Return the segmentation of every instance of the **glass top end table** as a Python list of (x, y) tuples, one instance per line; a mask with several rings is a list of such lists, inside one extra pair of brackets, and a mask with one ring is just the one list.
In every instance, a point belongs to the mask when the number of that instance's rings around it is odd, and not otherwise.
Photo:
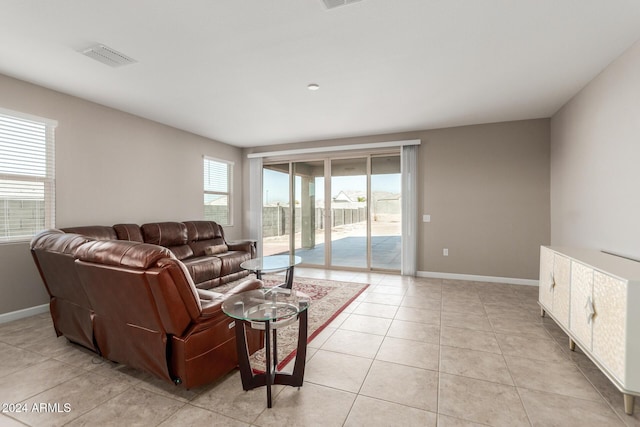
[[(276, 287), (248, 291), (233, 295), (225, 300), (222, 304), (222, 309), (225, 314), (239, 321), (235, 328), (238, 360), (244, 390), (249, 390), (261, 386), (267, 386), (267, 407), (272, 408), (272, 399), (271, 386), (277, 384), (301, 387), (303, 383), (307, 344), (308, 326), (308, 309), (311, 304), (311, 298), (305, 294), (296, 290)], [(278, 359), (277, 350), (277, 329), (288, 325), (299, 320), (298, 338), (294, 368), (292, 374), (277, 372)], [(250, 364), (245, 329), (248, 323), (253, 329), (265, 330), (265, 347), (266, 373), (254, 373)]]
[(272, 329), (276, 329), (281, 323), (297, 316), (309, 307), (311, 300), (306, 294), (295, 290), (276, 287), (248, 291), (233, 295), (225, 300), (222, 305), (222, 309), (227, 315), (236, 319), (252, 322), (259, 322), (272, 321), (271, 325)]
[(290, 255), (272, 255), (270, 256), (256, 258), (243, 262), (240, 267), (256, 274), (256, 279), (262, 279), (262, 274), (266, 272), (273, 272), (286, 271), (285, 281), (283, 287), (290, 289), (292, 288), (293, 280), (294, 267), (302, 262), (302, 258), (300, 256)]

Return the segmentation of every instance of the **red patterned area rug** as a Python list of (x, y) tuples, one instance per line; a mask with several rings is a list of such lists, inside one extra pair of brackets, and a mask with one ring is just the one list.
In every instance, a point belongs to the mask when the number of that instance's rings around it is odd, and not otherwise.
[[(370, 285), (366, 284), (306, 278), (294, 278), (293, 289), (298, 290), (308, 295), (312, 300), (308, 315), (308, 342), (310, 342)], [(277, 330), (277, 353), (281, 356), (278, 365), (278, 370), (282, 368), (295, 357), (298, 333), (298, 321), (290, 325)], [(265, 359), (264, 348), (251, 356), (251, 364), (254, 369), (261, 371), (265, 369)], [(282, 283), (284, 277), (273, 275), (264, 275), (263, 280), (266, 287), (270, 287)], [(237, 282), (227, 284), (222, 287), (211, 289), (217, 292), (224, 292), (247, 278)]]

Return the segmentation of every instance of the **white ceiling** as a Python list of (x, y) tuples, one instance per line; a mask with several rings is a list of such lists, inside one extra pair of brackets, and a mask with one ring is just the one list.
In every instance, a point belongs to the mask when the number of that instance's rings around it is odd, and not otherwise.
[[(327, 11), (322, 0), (39, 0), (0, 0), (0, 73), (22, 79), (237, 146), (251, 146), (386, 133), (550, 116), (640, 36), (640, 0), (365, 0)], [(139, 61), (135, 64), (113, 69), (76, 52), (95, 43), (102, 43)], [(322, 86), (315, 92), (307, 90), (309, 82)]]

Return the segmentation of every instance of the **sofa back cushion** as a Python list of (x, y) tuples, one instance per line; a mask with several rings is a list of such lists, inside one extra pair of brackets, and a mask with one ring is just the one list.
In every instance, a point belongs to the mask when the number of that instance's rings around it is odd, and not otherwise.
[(119, 240), (126, 240), (140, 242), (144, 242), (141, 229), (137, 224), (117, 224), (113, 226)]
[(77, 234), (88, 237), (92, 239), (99, 240), (114, 240), (119, 239), (113, 227), (107, 226), (80, 226), (78, 227), (74, 227), (62, 228), (60, 229), (66, 233), (72, 233)]
[(189, 241), (207, 240), (219, 238), (224, 242), (224, 233), (222, 227), (215, 222), (211, 221), (185, 221), (184, 223), (187, 229)]
[(187, 229), (185, 224), (177, 222), (161, 222), (159, 223), (148, 223), (141, 226), (144, 242), (147, 243), (163, 246), (171, 250), (178, 259), (182, 260), (193, 256), (193, 252), (187, 243)]
[(225, 253), (228, 249), (224, 237), (224, 233), (222, 227), (215, 222), (211, 221), (186, 221), (184, 223), (188, 232), (188, 243), (196, 257), (207, 255), (216, 255), (221, 253)]
[(74, 257), (79, 246), (93, 239), (84, 235), (80, 235), (73, 233), (64, 233), (62, 230), (50, 229), (41, 232), (34, 237), (31, 242), (31, 250), (39, 250), (70, 255)]
[(40, 271), (44, 283), (51, 297), (56, 297), (66, 299), (78, 305), (89, 308), (89, 304), (76, 273), (74, 263), (78, 248), (92, 240), (84, 236), (62, 232), (58, 230), (47, 230), (34, 237), (31, 243), (31, 250), (36, 264)]

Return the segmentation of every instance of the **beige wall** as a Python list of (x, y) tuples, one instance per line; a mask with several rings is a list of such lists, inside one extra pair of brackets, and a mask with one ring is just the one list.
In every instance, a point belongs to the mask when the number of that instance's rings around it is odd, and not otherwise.
[[(537, 278), (538, 245), (549, 243), (549, 167), (548, 120), (524, 121), (326, 141), (318, 141), (243, 150), (214, 141), (31, 84), (0, 75), (1, 107), (50, 118), (60, 122), (56, 134), (57, 226), (64, 226), (195, 219), (202, 217), (201, 156), (207, 155), (236, 162), (235, 171), (234, 226), (226, 229), (230, 239), (243, 237), (242, 226), (248, 219), (242, 208), (248, 205), (247, 169), (243, 167), (247, 153), (323, 145), (340, 145), (421, 138), (419, 214), (428, 213), (433, 216), (430, 224), (419, 223), (418, 269), (426, 271), (533, 279)], [(28, 244), (7, 244), (0, 247), (0, 314), (47, 303), (47, 298), (28, 251)], [(450, 257), (442, 257), (443, 247), (449, 248)]]
[(551, 119), (551, 230), (552, 244), (585, 247), (616, 252), (640, 259), (640, 160), (640, 40), (611, 64), (558, 112)]
[[(56, 218), (58, 227), (99, 224), (110, 225), (120, 222), (144, 223), (154, 221), (202, 219), (202, 156), (206, 155), (235, 162), (235, 175), (234, 226), (225, 228), (229, 238), (241, 238), (242, 218), (242, 158), (240, 149), (38, 86), (0, 75), (0, 107), (57, 120), (56, 141)], [(46, 303), (48, 299), (29, 254), (28, 244), (0, 244), (0, 314)]]
[[(549, 120), (543, 119), (454, 128), (429, 131), (422, 134), (423, 145), (420, 150), (420, 176), (423, 212), (431, 215), (431, 223), (421, 223), (419, 229), (419, 270), (525, 279), (539, 279), (539, 245), (550, 243), (549, 153)], [(449, 257), (444, 257), (442, 253), (443, 248), (449, 249)]]
[[(422, 271), (528, 279), (538, 279), (539, 246), (550, 242), (549, 149), (549, 119), (543, 119), (452, 128), (396, 134), (303, 143), (248, 149), (244, 154), (321, 146), (335, 146), (337, 150), (341, 145), (413, 139), (420, 139), (422, 143), (419, 152), (419, 185), (418, 270)], [(421, 223), (422, 214), (431, 214), (431, 223)], [(442, 256), (443, 248), (449, 249), (449, 257)], [(248, 182), (248, 168), (245, 167), (245, 182)]]

